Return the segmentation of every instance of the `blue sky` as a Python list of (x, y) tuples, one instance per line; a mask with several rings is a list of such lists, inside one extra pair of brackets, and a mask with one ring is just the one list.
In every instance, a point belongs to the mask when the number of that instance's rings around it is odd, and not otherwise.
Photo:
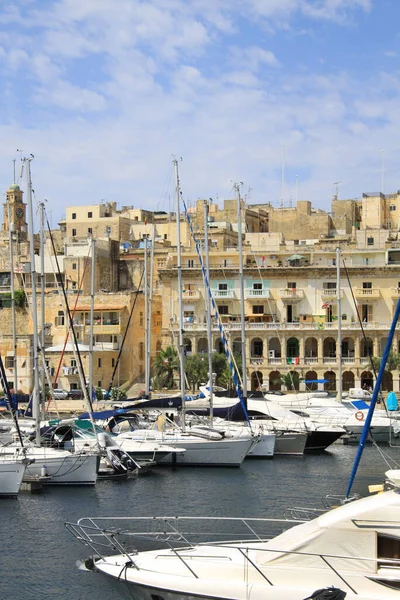
[(173, 190), (170, 181), (172, 155), (184, 157), (180, 167), (182, 192), (189, 201), (207, 197), (221, 200), (232, 196), (232, 182), (241, 180), (248, 203), (267, 202), (280, 206), (282, 195), (282, 156), (285, 164), (284, 204), (295, 203), (297, 175), (299, 199), (310, 199), (314, 206), (329, 210), (334, 181), (339, 181), (339, 195), (343, 198), (358, 197), (363, 193), (382, 189), (382, 158), (384, 163), (384, 191), (388, 193), (399, 189), (400, 127), (400, 4), (399, 0), (133, 0), (2, 0), (0, 10), (0, 181), (4, 191), (12, 181), (12, 160), (33, 152), (32, 177), (37, 199), (47, 198), (54, 226), (68, 205), (93, 204), (105, 200), (157, 210), (173, 210)]

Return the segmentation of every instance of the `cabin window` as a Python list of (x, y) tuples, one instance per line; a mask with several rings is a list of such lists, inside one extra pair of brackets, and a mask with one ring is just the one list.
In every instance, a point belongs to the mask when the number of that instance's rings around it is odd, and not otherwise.
[[(378, 534), (377, 554), (378, 564), (378, 568), (391, 568), (400, 569), (400, 539), (394, 537)], [(399, 561), (399, 563), (395, 564), (389, 561)]]

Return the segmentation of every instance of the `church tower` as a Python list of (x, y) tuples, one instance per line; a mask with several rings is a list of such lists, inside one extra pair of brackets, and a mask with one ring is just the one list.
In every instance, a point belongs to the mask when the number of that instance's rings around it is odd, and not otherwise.
[(10, 215), (11, 223), (14, 223), (14, 231), (23, 234), (22, 237), (27, 235), (26, 210), (27, 206), (23, 201), (23, 192), (20, 188), (19, 185), (14, 183), (10, 187), (6, 192), (7, 200), (3, 205), (3, 224), (2, 228), (3, 232), (8, 232), (10, 227), (9, 218), (9, 207), (10, 209)]

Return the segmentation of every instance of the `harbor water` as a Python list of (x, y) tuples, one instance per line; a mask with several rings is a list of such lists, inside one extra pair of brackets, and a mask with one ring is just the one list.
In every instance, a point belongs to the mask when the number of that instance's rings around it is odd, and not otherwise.
[[(48, 488), (39, 494), (24, 492), (17, 499), (1, 500), (1, 559), (0, 600), (118, 600), (116, 594), (108, 582), (92, 573), (79, 571), (75, 562), (91, 554), (66, 529), (64, 523), (86, 516), (114, 516), (181, 515), (196, 516), (271, 517), (282, 518), (286, 508), (297, 506), (322, 508), (326, 494), (345, 494), (357, 447), (335, 444), (328, 452), (300, 457), (276, 457), (272, 460), (246, 460), (239, 469), (217, 468), (157, 468), (145, 475), (125, 481), (102, 481), (92, 488)], [(394, 467), (393, 460), (400, 464), (400, 448), (380, 447), (392, 460), (388, 466), (378, 449), (371, 447), (365, 449), (352, 491), (365, 495), (368, 493), (368, 485), (382, 483), (385, 471)]]

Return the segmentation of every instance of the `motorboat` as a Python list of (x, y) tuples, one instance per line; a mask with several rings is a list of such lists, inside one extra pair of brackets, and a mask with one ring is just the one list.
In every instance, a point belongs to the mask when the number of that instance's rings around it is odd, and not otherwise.
[(19, 455), (15, 452), (13, 456), (0, 456), (0, 497), (13, 497), (18, 495), (25, 472), (26, 468), (30, 461), (23, 454)]
[[(400, 506), (399, 471), (392, 481), (392, 489), (348, 502), (326, 512), (321, 512), (311, 520), (306, 520), (267, 540), (266, 531), (277, 525), (273, 519), (203, 519), (156, 517), (145, 519), (86, 518), (66, 525), (76, 538), (93, 551), (93, 555), (81, 564), (81, 570), (90, 570), (107, 578), (123, 597), (138, 600), (160, 599), (169, 600), (188, 600), (198, 597), (208, 600), (234, 598), (238, 600), (295, 600), (335, 598), (349, 600), (384, 600), (398, 597), (400, 584)], [(193, 541), (205, 530), (214, 532), (214, 540), (200, 543)], [(222, 541), (216, 525), (223, 525), (227, 541)], [(239, 524), (241, 532), (233, 543), (230, 536)], [(153, 549), (138, 551), (140, 544), (146, 544)]]

